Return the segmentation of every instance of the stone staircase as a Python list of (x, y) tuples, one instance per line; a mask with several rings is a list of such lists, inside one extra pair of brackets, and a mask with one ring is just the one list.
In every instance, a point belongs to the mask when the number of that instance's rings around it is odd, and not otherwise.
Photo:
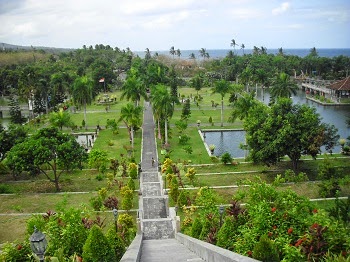
[(163, 194), (163, 189), (162, 180), (156, 164), (152, 164), (152, 157), (157, 161), (157, 151), (154, 130), (154, 124), (152, 111), (151, 107), (146, 107), (144, 112), (143, 131), (143, 139), (142, 143), (143, 147), (142, 154), (142, 159), (141, 163), (142, 171), (140, 175), (140, 184), (141, 196), (139, 200), (139, 211), (140, 209), (139, 217), (144, 240), (157, 239), (167, 239), (175, 237), (175, 224), (169, 215), (168, 196)]

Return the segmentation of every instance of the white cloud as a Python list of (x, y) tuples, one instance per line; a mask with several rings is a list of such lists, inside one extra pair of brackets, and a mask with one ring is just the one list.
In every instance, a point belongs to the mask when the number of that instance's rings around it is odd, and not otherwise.
[(254, 9), (242, 8), (236, 8), (238, 9), (233, 9), (229, 11), (229, 14), (232, 15), (232, 18), (241, 19), (252, 19), (263, 16), (262, 15), (262, 12)]
[(289, 2), (285, 2), (283, 3), (278, 7), (273, 9), (272, 12), (273, 15), (278, 15), (282, 14), (286, 12), (290, 9), (291, 6)]

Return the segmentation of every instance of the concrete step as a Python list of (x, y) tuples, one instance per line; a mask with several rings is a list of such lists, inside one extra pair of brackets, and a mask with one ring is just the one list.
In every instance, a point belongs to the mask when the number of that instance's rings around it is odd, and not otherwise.
[(142, 184), (142, 194), (144, 197), (161, 196), (161, 186), (160, 182), (147, 182)]
[(143, 219), (142, 221), (143, 235), (145, 240), (154, 239), (167, 239), (174, 238), (175, 234), (173, 224), (173, 220), (170, 218), (161, 218), (157, 219)]
[(168, 200), (167, 196), (151, 197), (147, 197), (143, 196), (142, 202), (143, 208), (143, 219), (151, 219), (164, 218), (168, 217), (169, 212), (168, 209)]
[(142, 180), (143, 184), (145, 182), (159, 182), (160, 178), (158, 174), (158, 172), (142, 172)]
[(170, 262), (181, 262), (185, 261), (198, 262), (203, 260), (194, 253), (187, 248), (176, 240), (174, 239), (164, 239), (160, 240), (143, 240), (141, 257), (140, 262), (163, 262), (165, 261)]

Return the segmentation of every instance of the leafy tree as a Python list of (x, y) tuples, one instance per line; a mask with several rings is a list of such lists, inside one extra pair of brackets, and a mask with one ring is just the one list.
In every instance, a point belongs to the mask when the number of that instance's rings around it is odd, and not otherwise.
[(86, 160), (87, 155), (83, 147), (77, 142), (73, 136), (60, 132), (56, 127), (42, 128), (35, 134), (29, 137), (23, 142), (12, 147), (7, 156), (7, 165), (13, 170), (19, 173), (25, 171), (33, 173), (35, 172), (39, 172), (45, 175), (50, 182), (54, 183), (57, 191), (60, 190), (59, 180), (62, 173), (75, 168), (81, 167), (82, 162)]
[(316, 113), (315, 108), (311, 108), (306, 105), (295, 104), (294, 106), (291, 99), (282, 98), (269, 108), (263, 104), (259, 104), (253, 108), (245, 119), (244, 126), (247, 133), (247, 143), (250, 148), (250, 157), (255, 162), (263, 162), (269, 165), (277, 163), (283, 156), (287, 155), (291, 160), (293, 165), (293, 169), (297, 171), (298, 162), (302, 154), (308, 154), (315, 158), (320, 151), (320, 147), (327, 143), (326, 138), (335, 136), (325, 136), (325, 130), (320, 120), (320, 116)]
[(71, 117), (69, 113), (61, 108), (60, 109), (58, 112), (54, 112), (50, 113), (49, 120), (52, 126), (57, 127), (61, 130), (63, 129), (63, 126), (70, 127), (72, 127), (74, 124), (71, 119)]
[(197, 92), (197, 96), (198, 95), (198, 91), (200, 91), (204, 85), (204, 79), (202, 75), (200, 74), (198, 74), (194, 76), (190, 81), (190, 86), (194, 88)]
[(86, 106), (92, 102), (93, 98), (92, 87), (93, 83), (91, 79), (90, 80), (87, 76), (84, 76), (77, 78), (74, 83), (72, 95), (73, 95), (73, 99), (76, 104), (84, 106), (84, 120), (87, 125), (87, 121)]
[(191, 115), (190, 100), (188, 99), (186, 99), (184, 104), (183, 105), (182, 113), (181, 116), (181, 120), (188, 120), (188, 119)]
[(82, 257), (83, 257), (84, 261), (89, 262), (93, 262), (97, 261), (104, 262), (116, 261), (116, 256), (115, 251), (110, 244), (110, 243), (102, 231), (101, 228), (96, 225), (94, 225), (90, 230), (88, 237), (84, 245)]
[(7, 130), (5, 130), (0, 124), (0, 142), (1, 140), (0, 147), (0, 163), (6, 157), (6, 153), (16, 144), (23, 142), (24, 140), (27, 136), (27, 131), (25, 127), (21, 125), (18, 125), (10, 124)]
[(133, 191), (128, 187), (130, 186), (123, 186), (120, 191), (120, 192), (122, 196), (122, 200), (121, 205), (122, 209), (126, 210), (130, 210), (132, 208), (133, 204)]
[(9, 112), (10, 114), (11, 123), (16, 124), (22, 124), (27, 120), (22, 116), (21, 111), (18, 99), (15, 95), (11, 95), (10, 98), (9, 104), (10, 110)]

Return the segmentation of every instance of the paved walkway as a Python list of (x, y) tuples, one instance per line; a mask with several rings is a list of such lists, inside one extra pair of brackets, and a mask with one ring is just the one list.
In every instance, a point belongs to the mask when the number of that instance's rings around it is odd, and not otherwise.
[(161, 177), (158, 171), (158, 157), (155, 136), (155, 126), (151, 104), (145, 101), (144, 108), (142, 150), (141, 167), (142, 171), (140, 175), (140, 188), (142, 195), (139, 200), (140, 216), (141, 228), (144, 239), (142, 243), (142, 249), (140, 261), (144, 262), (171, 261), (177, 262), (188, 261), (204, 261), (180, 243), (174, 238), (175, 234), (175, 229), (174, 212), (169, 212), (168, 201), (168, 196), (163, 194), (163, 187)]

